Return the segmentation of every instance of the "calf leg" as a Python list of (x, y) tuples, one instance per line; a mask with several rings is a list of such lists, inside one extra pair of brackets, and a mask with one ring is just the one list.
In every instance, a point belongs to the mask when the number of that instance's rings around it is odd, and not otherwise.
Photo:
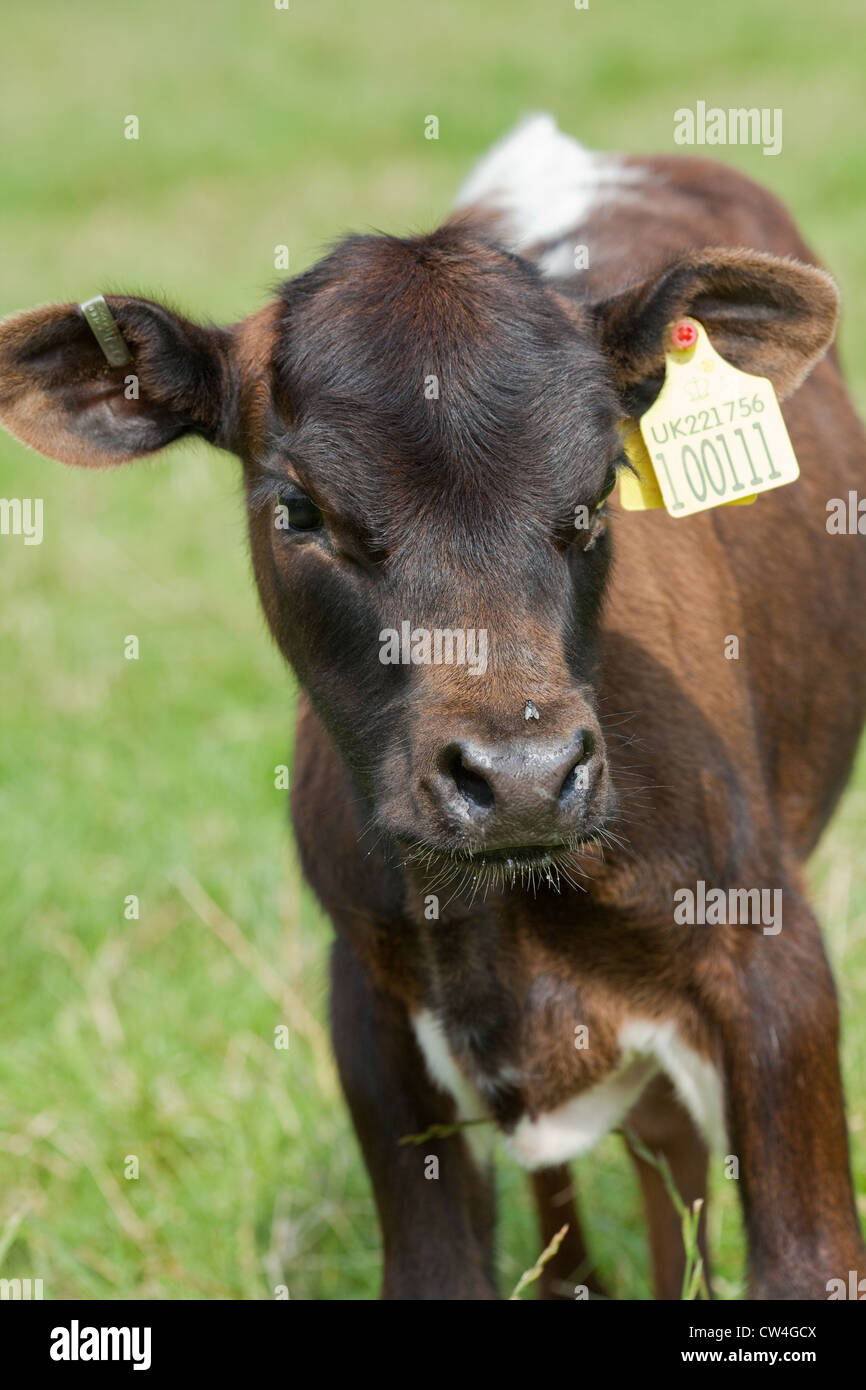
[(708, 968), (704, 992), (717, 1018), (724, 1056), (731, 1152), (739, 1158), (740, 1190), (748, 1237), (752, 1297), (766, 1299), (826, 1299), (829, 1279), (847, 1279), (849, 1270), (866, 1271), (866, 1258), (853, 1198), (838, 1051), (838, 1012), (835, 991), (816, 920), (797, 890), (784, 890), (784, 929), (776, 936), (757, 935), (746, 937), (740, 959)]
[[(698, 1244), (709, 1286), (709, 1267), (706, 1237), (706, 1199), (708, 1151), (692, 1119), (677, 1098), (667, 1077), (659, 1076), (653, 1080), (629, 1114), (626, 1125), (652, 1154), (666, 1162), (675, 1186), (686, 1206), (691, 1209), (696, 1200), (702, 1200), (698, 1229)], [(686, 1266), (686, 1255), (681, 1221), (661, 1173), (628, 1144), (639, 1177), (649, 1230), (655, 1299), (681, 1300)]]
[(400, 1145), (400, 1138), (455, 1119), (453, 1101), (431, 1083), (403, 1004), (373, 986), (365, 969), (345, 942), (336, 941), (332, 955), (332, 1030), (340, 1077), (371, 1180), (382, 1232), (384, 1253), (383, 1298), (399, 1300), (478, 1300), (499, 1298), (493, 1276), (494, 1201), (490, 1175), (477, 1166), (462, 1135), (426, 1140), (420, 1145)]
[(539, 1297), (544, 1300), (574, 1300), (576, 1284), (584, 1284), (591, 1296), (606, 1297), (606, 1291), (594, 1273), (594, 1265), (585, 1243), (582, 1227), (576, 1204), (573, 1181), (566, 1164), (531, 1173), (531, 1185), (538, 1215), (540, 1235), (544, 1249), (565, 1224), (568, 1229), (556, 1253), (545, 1266), (539, 1281)]

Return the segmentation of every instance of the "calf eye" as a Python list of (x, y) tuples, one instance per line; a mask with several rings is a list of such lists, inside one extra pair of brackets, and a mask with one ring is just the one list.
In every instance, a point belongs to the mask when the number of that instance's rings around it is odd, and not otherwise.
[(616, 485), (617, 479), (617, 470), (615, 465), (611, 465), (607, 475), (601, 492), (598, 501), (599, 506), (604, 502), (613, 491)]
[(318, 529), (323, 525), (323, 519), (321, 511), (309, 497), (304, 495), (292, 495), (280, 499), (281, 503), (285, 508), (290, 528), (299, 531), (306, 531)]

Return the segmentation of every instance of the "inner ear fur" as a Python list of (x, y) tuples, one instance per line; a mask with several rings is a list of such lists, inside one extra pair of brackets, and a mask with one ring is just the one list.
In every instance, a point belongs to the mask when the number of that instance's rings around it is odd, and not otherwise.
[(25, 444), (64, 463), (102, 468), (156, 451), (191, 431), (228, 448), (227, 404), (231, 399), (231, 334), (225, 329), (198, 325), (162, 305), (146, 299), (110, 295), (105, 299), (130, 352), (130, 361), (120, 366), (109, 365), (78, 304), (50, 305), (17, 314), (0, 323), (0, 422)]
[(613, 366), (620, 390), (626, 397), (648, 383), (660, 384), (663, 375), (666, 331), (671, 321), (688, 315), (702, 322), (716, 350), (737, 368), (771, 380), (780, 400), (794, 392), (833, 342), (838, 315), (838, 291), (832, 278), (824, 271), (799, 261), (756, 252), (721, 248), (696, 251), (676, 261), (657, 276), (647, 279), (593, 306), (600, 341)]

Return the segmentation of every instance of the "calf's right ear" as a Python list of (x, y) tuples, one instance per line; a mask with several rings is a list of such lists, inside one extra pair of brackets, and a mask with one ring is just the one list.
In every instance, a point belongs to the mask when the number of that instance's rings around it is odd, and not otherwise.
[[(0, 421), (13, 435), (42, 454), (68, 464), (100, 468), (155, 452), (186, 433), (195, 433), (222, 447), (232, 448), (228, 402), (233, 398), (229, 331), (222, 328), (199, 326), (151, 300), (111, 295), (105, 301), (123, 342), (116, 339), (112, 366), (79, 304), (46, 306), (14, 315), (0, 323)], [(100, 305), (103, 317), (111, 334), (110, 320)]]

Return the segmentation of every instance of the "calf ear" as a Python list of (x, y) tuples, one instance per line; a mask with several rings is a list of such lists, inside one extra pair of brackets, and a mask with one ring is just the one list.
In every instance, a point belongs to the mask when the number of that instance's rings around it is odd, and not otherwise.
[[(117, 366), (109, 363), (79, 304), (47, 306), (11, 316), (0, 324), (0, 422), (25, 444), (61, 462), (90, 467), (103, 467), (155, 452), (185, 433), (194, 432), (229, 448), (225, 405), (231, 396), (230, 335), (225, 329), (198, 326), (154, 302), (137, 298), (110, 295), (105, 299), (128, 351), (129, 360)], [(123, 358), (123, 346), (115, 341), (114, 359)]]
[(771, 380), (780, 400), (794, 391), (833, 342), (839, 303), (835, 284), (825, 272), (797, 261), (745, 250), (708, 249), (685, 256), (660, 273), (595, 306), (602, 345), (612, 361), (624, 399), (644, 395), (650, 385), (657, 390), (663, 376), (667, 326), (679, 317), (692, 316), (703, 324), (716, 350), (737, 368)]

